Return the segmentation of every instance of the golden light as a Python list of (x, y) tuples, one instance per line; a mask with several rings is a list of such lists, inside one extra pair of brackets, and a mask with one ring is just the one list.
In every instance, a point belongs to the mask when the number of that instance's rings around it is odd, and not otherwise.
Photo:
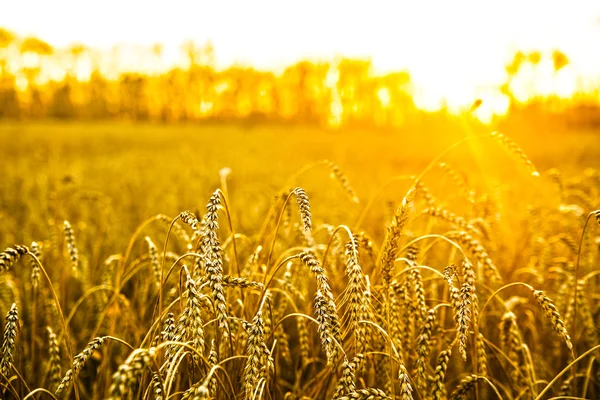
[[(136, 72), (151, 76), (163, 73), (174, 67), (188, 68), (190, 50), (209, 42), (215, 52), (207, 57), (214, 61), (217, 71), (232, 65), (247, 65), (281, 74), (284, 68), (302, 59), (331, 63), (323, 87), (314, 89), (319, 96), (329, 96), (330, 124), (339, 125), (348, 113), (361, 112), (359, 102), (347, 106), (344, 99), (355, 90), (352, 86), (342, 93), (337, 87), (340, 77), (337, 65), (341, 58), (369, 59), (372, 64), (371, 76), (382, 76), (393, 71), (406, 71), (410, 74), (414, 104), (424, 111), (444, 110), (457, 114), (465, 113), (476, 98), (484, 98), (484, 105), (473, 114), (480, 120), (488, 121), (507, 112), (509, 99), (498, 90), (505, 83), (516, 100), (523, 103), (539, 97), (571, 98), (580, 90), (597, 90), (600, 67), (600, 54), (589, 50), (589, 44), (600, 41), (600, 3), (588, 1), (567, 8), (557, 2), (534, 0), (524, 3), (514, 0), (481, 3), (475, 0), (435, 1), (430, 4), (377, 1), (369, 8), (336, 0), (324, 4), (312, 0), (288, 3), (284, 6), (274, 0), (261, 0), (250, 4), (240, 1), (201, 3), (185, 0), (178, 1), (178, 7), (162, 7), (137, 0), (125, 3), (109, 0), (92, 15), (77, 13), (79, 3), (74, 0), (58, 0), (51, 5), (35, 3), (37, 13), (26, 12), (34, 6), (32, 0), (23, 0), (5, 5), (0, 16), (0, 24), (24, 36), (38, 36), (58, 49), (56, 57), (63, 58), (62, 64), (42, 62), (43, 56), (33, 53), (23, 54), (21, 67), (37, 68), (44, 63), (43, 72), (35, 78), (38, 83), (62, 79), (66, 74), (64, 66), (80, 81), (87, 81), (95, 69), (109, 80), (117, 80), (122, 72)], [(394, 108), (395, 97), (388, 87), (377, 87), (374, 96), (383, 109)], [(517, 50), (525, 54), (524, 61), (513, 77), (505, 68)], [(229, 82), (220, 82), (213, 88), (219, 96), (228, 90)], [(205, 102), (196, 105), (203, 116), (214, 108)], [(66, 55), (73, 42), (83, 43), (78, 52)], [(19, 78), (18, 89), (25, 90), (29, 84)], [(58, 12), (65, 9), (75, 10), (73, 15)], [(112, 21), (109, 30), (102, 21)], [(261, 109), (270, 107), (261, 100)], [(245, 103), (237, 109), (248, 109)], [(339, 18), (341, 9), (345, 18)]]
[(510, 99), (505, 95), (499, 92), (489, 93), (485, 95), (482, 104), (474, 110), (474, 114), (481, 122), (488, 123), (492, 121), (494, 117), (499, 116), (505, 115), (508, 111), (510, 104)]

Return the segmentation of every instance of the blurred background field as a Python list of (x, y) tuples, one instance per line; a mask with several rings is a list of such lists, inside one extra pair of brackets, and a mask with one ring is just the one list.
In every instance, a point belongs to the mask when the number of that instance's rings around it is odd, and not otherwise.
[[(410, 184), (410, 179), (386, 185), (397, 176), (416, 176), (453, 144), (468, 136), (480, 136), (465, 142), (440, 159), (456, 169), (483, 192), (510, 189), (517, 193), (511, 201), (525, 203), (532, 183), (518, 160), (489, 136), (492, 128), (468, 117), (439, 114), (425, 114), (421, 120), (401, 129), (334, 128), (294, 124), (202, 123), (155, 124), (135, 122), (51, 121), (4, 122), (0, 124), (0, 146), (3, 150), (3, 178), (0, 182), (2, 227), (5, 243), (26, 242), (39, 235), (44, 235), (50, 212), (57, 213), (54, 218), (82, 221), (82, 229), (106, 220), (108, 246), (101, 251), (108, 256), (147, 217), (161, 213), (172, 216), (184, 209), (201, 210), (206, 197), (220, 184), (220, 169), (229, 168), (228, 184), (235, 221), (243, 232), (255, 232), (279, 192), (301, 185), (310, 194), (315, 220), (332, 224), (347, 223), (356, 219), (367, 202), (375, 196), (376, 201), (365, 222), (380, 235), (385, 222)], [(568, 176), (580, 174), (587, 169), (600, 167), (600, 141), (595, 130), (553, 123), (544, 118), (532, 121), (506, 118), (495, 127), (519, 143), (542, 174), (541, 188), (553, 183), (548, 171), (553, 168)], [(440, 169), (435, 169), (423, 180), (448, 207), (457, 196), (453, 191), (454, 182)], [(340, 166), (361, 199), (361, 204), (354, 204), (345, 196), (343, 188), (330, 176), (331, 171), (323, 160), (329, 160)], [(557, 192), (551, 190), (544, 200), (559, 203)], [(317, 164), (295, 178), (295, 173), (313, 164)]]
[[(142, 222), (161, 213), (171, 218), (188, 209), (202, 215), (206, 198), (217, 188), (223, 188), (222, 173), (227, 169), (226, 186), (230, 199), (230, 208), (236, 229), (248, 235), (257, 235), (270, 209), (280, 200), (280, 195), (300, 185), (310, 196), (314, 224), (344, 225), (368, 231), (375, 240), (384, 240), (386, 226), (415, 177), (433, 163), (423, 180), (439, 207), (459, 211), (469, 206), (453, 177), (437, 165), (442, 161), (455, 169), (483, 205), (492, 194), (502, 206), (503, 221), (494, 227), (502, 241), (503, 269), (510, 274), (515, 266), (509, 260), (518, 260), (526, 237), (532, 232), (522, 228), (532, 210), (538, 207), (559, 208), (572, 203), (591, 210), (597, 205), (594, 198), (563, 197), (557, 187), (556, 174), (574, 184), (600, 168), (600, 141), (595, 128), (571, 126), (559, 118), (557, 122), (546, 116), (507, 116), (493, 126), (483, 124), (469, 115), (458, 116), (445, 113), (423, 113), (420, 119), (400, 128), (361, 128), (292, 124), (233, 122), (154, 123), (135, 121), (83, 121), (45, 120), (7, 121), (0, 123), (0, 147), (4, 150), (0, 185), (0, 231), (4, 243), (28, 243), (38, 237), (50, 237), (56, 228), (49, 222), (70, 220), (79, 233), (79, 246), (90, 255), (90, 268), (101, 269), (104, 258), (119, 251)], [(534, 179), (520, 160), (490, 135), (496, 128), (516, 141), (534, 163), (541, 176)], [(333, 162), (346, 176), (361, 202), (355, 204), (334, 176), (326, 160)], [(360, 225), (355, 225), (367, 206), (368, 210)]]

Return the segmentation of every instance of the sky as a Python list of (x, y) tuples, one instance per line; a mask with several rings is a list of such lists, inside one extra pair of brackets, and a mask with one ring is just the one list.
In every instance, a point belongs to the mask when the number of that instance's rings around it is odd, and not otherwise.
[(189, 39), (202, 44), (210, 39), (215, 47), (218, 66), (226, 66), (234, 63), (249, 64), (259, 68), (278, 70), (300, 59), (331, 60), (338, 56), (370, 58), (376, 71), (381, 73), (403, 69), (409, 70), (416, 85), (425, 97), (448, 98), (457, 103), (470, 103), (474, 96), (482, 96), (507, 77), (504, 66), (516, 51), (541, 50), (549, 59), (552, 49), (559, 48), (569, 57), (570, 64), (561, 78), (572, 86), (590, 80), (600, 81), (600, 1), (504, 0), (416, 1), (264, 0), (255, 1), (123, 0), (88, 1), (82, 0), (0, 0), (0, 25), (22, 36), (35, 35), (55, 46), (61, 47), (77, 42), (99, 49), (109, 49), (116, 44), (147, 45), (162, 43), (165, 47), (165, 57), (175, 62), (181, 43)]

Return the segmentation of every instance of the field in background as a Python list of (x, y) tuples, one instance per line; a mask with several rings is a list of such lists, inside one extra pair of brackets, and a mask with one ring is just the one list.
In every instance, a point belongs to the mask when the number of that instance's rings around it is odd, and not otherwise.
[[(62, 397), (87, 399), (116, 398), (152, 399), (257, 398), (267, 398), (401, 399), (492, 398), (541, 400), (561, 394), (591, 398), (600, 395), (599, 370), (592, 357), (572, 368), (573, 359), (600, 344), (598, 281), (600, 231), (592, 215), (582, 248), (579, 242), (587, 215), (600, 207), (600, 143), (598, 132), (508, 120), (498, 128), (524, 151), (491, 135), (491, 130), (469, 119), (433, 119), (394, 132), (381, 130), (337, 130), (279, 125), (189, 124), (160, 125), (107, 122), (0, 123), (0, 245), (13, 247), (0, 256), (4, 273), (0, 278), (0, 311), (8, 313), (0, 361), (0, 372), (6, 376), (22, 376), (2, 385), (3, 398), (24, 398), (33, 388), (46, 388)], [(51, 290), (32, 255), (37, 253), (54, 286)], [(196, 261), (184, 255), (192, 249), (203, 256)], [(177, 221), (164, 248), (168, 227), (175, 216)], [(413, 178), (430, 166), (416, 187)], [(441, 160), (436, 158), (457, 143)], [(58, 336), (47, 335), (49, 325)], [(230, 222), (236, 234), (232, 241)]]
[[(337, 204), (344, 191), (331, 179), (327, 166), (316, 167), (289, 181), (297, 171), (313, 163), (328, 159), (339, 165), (355, 188), (363, 204), (370, 199), (378, 188), (396, 176), (417, 174), (452, 145), (466, 136), (486, 135), (492, 131), (486, 127), (433, 120), (401, 131), (345, 130), (328, 130), (312, 127), (265, 125), (248, 126), (228, 124), (202, 125), (165, 125), (114, 123), (0, 123), (0, 145), (3, 155), (0, 189), (0, 212), (5, 214), (6, 242), (31, 240), (29, 232), (39, 232), (37, 213), (48, 208), (48, 199), (54, 191), (65, 190), (99, 192), (113, 200), (111, 206), (120, 234), (127, 236), (147, 217), (159, 213), (174, 215), (184, 209), (201, 207), (207, 196), (219, 186), (219, 169), (230, 168), (229, 189), (234, 200), (232, 206), (238, 223), (247, 231), (264, 216), (274, 196), (286, 186), (303, 185), (315, 204), (314, 213), (319, 220), (334, 223), (346, 222), (360, 212), (361, 205)], [(594, 131), (558, 129), (551, 126), (524, 126), (509, 123), (501, 131), (519, 144), (533, 161), (545, 180), (544, 172), (554, 167), (567, 174), (579, 173), (583, 168), (600, 168), (600, 141)], [(441, 159), (476, 181), (483, 176), (489, 189), (512, 184), (514, 190), (518, 190), (527, 172), (496, 141), (483, 137), (466, 141)], [(441, 200), (453, 197), (447, 193), (453, 183), (440, 170), (434, 170), (424, 180)], [(382, 194), (380, 207), (387, 201), (397, 203), (408, 187), (408, 182), (390, 185)], [(65, 204), (64, 218), (77, 216), (78, 204)]]

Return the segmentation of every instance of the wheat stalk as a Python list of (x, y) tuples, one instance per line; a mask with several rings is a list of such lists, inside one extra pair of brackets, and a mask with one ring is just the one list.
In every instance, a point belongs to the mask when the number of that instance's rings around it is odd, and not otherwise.
[(152, 359), (155, 355), (155, 348), (148, 349), (138, 349), (134, 351), (112, 376), (112, 383), (109, 390), (110, 394), (109, 400), (116, 400), (125, 398), (130, 391), (133, 392), (137, 384), (138, 377), (143, 373), (145, 368), (150, 365)]
[(532, 176), (540, 176), (536, 169), (534, 165), (521, 148), (511, 139), (501, 133), (497, 132), (492, 132), (491, 135), (499, 141), (503, 145), (508, 149), (508, 151), (516, 155), (523, 163), (529, 169)]
[(0, 351), (1, 355), (0, 362), (0, 370), (4, 376), (8, 378), (12, 368), (15, 348), (15, 342), (18, 329), (19, 313), (16, 304), (13, 303), (5, 318), (5, 322), (4, 337)]
[(321, 290), (317, 290), (314, 301), (315, 316), (318, 323), (318, 330), (320, 337), (322, 346), (326, 355), (328, 364), (332, 364), (337, 356), (338, 350), (336, 344), (336, 332), (337, 327), (335, 326), (337, 319), (337, 314), (334, 314), (331, 309), (331, 303), (333, 300), (324, 295)]
[(229, 335), (229, 328), (227, 306), (227, 302), (222, 284), (223, 276), (223, 263), (222, 250), (219, 242), (218, 233), (218, 210), (220, 203), (220, 198), (219, 191), (215, 191), (211, 197), (206, 207), (207, 211), (205, 216), (206, 222), (206, 229), (202, 241), (205, 249), (206, 271), (208, 278), (208, 284), (212, 292), (212, 296), (215, 306), (220, 332), (226, 340)]
[(199, 354), (204, 353), (205, 341), (205, 335), (201, 313), (201, 296), (198, 290), (197, 285), (185, 267), (184, 267), (187, 277), (186, 281), (187, 299), (183, 310), (178, 321), (176, 331), (173, 337), (174, 341), (190, 341)]
[(50, 388), (54, 389), (61, 379), (60, 352), (58, 341), (56, 336), (52, 329), (48, 325), (47, 329), (48, 335), (48, 351), (49, 355), (48, 364), (48, 383)]
[(359, 199), (356, 194), (354, 190), (350, 184), (348, 179), (338, 166), (331, 161), (325, 160), (326, 164), (330, 167), (331, 173), (332, 178), (337, 179), (338, 181), (354, 203), (359, 203)]
[(358, 258), (358, 249), (355, 244), (356, 242), (353, 240), (346, 244), (346, 273), (348, 277), (348, 282), (346, 290), (346, 298), (347, 306), (346, 313), (348, 316), (348, 322), (351, 330), (356, 331), (358, 328), (359, 315), (362, 299), (361, 299), (364, 289), (364, 276)]
[(358, 389), (346, 395), (339, 397), (338, 400), (391, 400), (391, 398), (383, 391), (379, 389), (373, 388), (368, 388), (364, 389)]
[(151, 386), (153, 387), (154, 396), (154, 400), (164, 400), (164, 389), (161, 380), (160, 375), (157, 373), (153, 373), (152, 376)]
[(79, 255), (77, 247), (74, 233), (70, 223), (65, 220), (63, 226), (64, 224), (64, 234), (68, 252), (73, 270), (77, 270), (79, 265)]
[(480, 376), (486, 376), (488, 373), (488, 369), (487, 356), (485, 350), (484, 336), (481, 332), (477, 336), (476, 341), (477, 363), (477, 371)]
[(426, 372), (426, 368), (428, 364), (429, 355), (432, 347), (430, 342), (435, 322), (435, 309), (429, 309), (424, 323), (420, 328), (416, 344), (417, 358), (415, 362), (415, 367), (418, 389), (425, 390), (427, 382)]
[(158, 250), (156, 246), (153, 242), (150, 237), (146, 236), (145, 240), (148, 246), (148, 254), (154, 275), (155, 285), (160, 285), (161, 279), (161, 267), (159, 259)]
[(301, 219), (303, 223), (305, 233), (311, 232), (312, 228), (311, 210), (310, 205), (309, 199), (304, 189), (298, 187), (291, 192), (295, 195), (300, 212)]
[(550, 320), (553, 327), (556, 332), (566, 344), (569, 349), (572, 349), (573, 345), (572, 345), (570, 337), (565, 326), (564, 320), (562, 318), (553, 302), (547, 295), (544, 291), (536, 290), (532, 293), (545, 313), (548, 319)]
[[(216, 340), (211, 340), (211, 346), (208, 359), (209, 363), (209, 367), (212, 368), (217, 365), (219, 361), (218, 357), (218, 353), (216, 347)], [(212, 393), (215, 398), (217, 397), (217, 379), (214, 373), (210, 380), (209, 385), (209, 392)]]
[(349, 362), (345, 357), (342, 367), (342, 375), (338, 382), (332, 398), (337, 399), (341, 397), (346, 394), (354, 392), (356, 388), (355, 381), (355, 374), (356, 362)]
[(472, 389), (476, 384), (479, 377), (473, 374), (474, 375), (469, 375), (463, 378), (459, 383), (455, 389), (450, 395), (450, 399), (460, 400), (464, 400), (468, 392), (472, 390)]
[(0, 253), (0, 272), (8, 272), (13, 265), (23, 256), (29, 253), (29, 249), (25, 246), (19, 245), (15, 245), (12, 247), (8, 247), (5, 251)]
[(248, 332), (248, 341), (246, 354), (247, 360), (244, 368), (243, 379), (243, 385), (246, 399), (251, 399), (255, 388), (259, 381), (266, 376), (267, 367), (265, 357), (265, 345), (264, 324), (262, 314), (262, 309), (258, 310), (251, 323), (243, 322), (245, 328)]
[(188, 210), (184, 211), (179, 214), (179, 218), (186, 224), (190, 226), (194, 232), (195, 233), (200, 231), (200, 222), (194, 213)]
[(244, 289), (248, 288), (261, 289), (265, 286), (260, 282), (252, 281), (246, 278), (240, 277), (233, 277), (229, 275), (223, 275), (222, 280), (222, 285), (230, 287), (236, 287)]
[[(39, 265), (36, 261), (32, 259), (31, 262), (32, 271), (31, 276), (31, 280), (34, 290), (37, 290), (39, 283), (41, 270)], [(41, 249), (38, 243), (34, 241), (30, 247), (30, 251), (38, 260), (41, 259)]]
[(399, 398), (402, 400), (414, 400), (412, 395), (413, 389), (410, 383), (408, 373), (404, 364), (400, 364), (399, 373), (398, 379), (400, 383), (400, 387)]
[(412, 189), (403, 198), (401, 206), (397, 209), (392, 221), (387, 230), (386, 237), (381, 252), (380, 263), (382, 270), (382, 274), (385, 284), (389, 285), (392, 275), (393, 265), (399, 249), (399, 241), (401, 237), (403, 229), (408, 219), (408, 216), (412, 207), (411, 204), (416, 190)]
[(97, 337), (90, 341), (81, 353), (78, 354), (74, 357), (71, 369), (68, 370), (58, 386), (55, 392), (56, 396), (57, 395), (63, 392), (73, 381), (78, 375), (81, 370), (85, 364), (93, 354), (94, 352), (100, 348), (107, 338), (104, 337)]
[(435, 370), (432, 388), (432, 395), (435, 400), (440, 400), (445, 398), (445, 381), (449, 360), (451, 353), (451, 349), (449, 348), (444, 350), (439, 354)]

